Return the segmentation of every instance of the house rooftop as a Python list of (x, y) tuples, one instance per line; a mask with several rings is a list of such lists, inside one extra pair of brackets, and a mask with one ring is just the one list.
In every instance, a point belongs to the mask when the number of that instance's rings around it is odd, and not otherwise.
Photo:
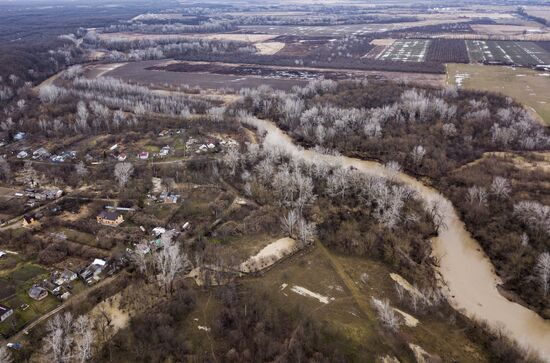
[(100, 218), (113, 221), (116, 221), (119, 216), (119, 213), (108, 211), (103, 211), (97, 216)]
[(11, 310), (12, 310), (12, 309), (4, 305), (0, 304), (0, 315), (2, 315)]

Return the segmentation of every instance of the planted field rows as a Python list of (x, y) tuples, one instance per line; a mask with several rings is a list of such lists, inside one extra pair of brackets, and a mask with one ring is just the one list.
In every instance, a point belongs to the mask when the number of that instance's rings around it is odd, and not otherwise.
[(382, 60), (410, 62), (424, 62), (426, 54), (430, 41), (422, 39), (401, 39), (395, 41), (390, 45), (379, 55), (377, 59)]
[(471, 62), (483, 63), (506, 64), (522, 66), (531, 66), (550, 63), (550, 53), (533, 42), (499, 41), (467, 40), (467, 46)]

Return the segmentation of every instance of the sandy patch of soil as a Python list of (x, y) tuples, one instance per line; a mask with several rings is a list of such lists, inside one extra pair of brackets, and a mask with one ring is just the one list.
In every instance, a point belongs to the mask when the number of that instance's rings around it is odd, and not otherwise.
[(259, 54), (266, 55), (271, 55), (275, 54), (281, 50), (285, 47), (285, 43), (279, 42), (263, 42), (259, 43), (255, 43), (254, 45), (258, 50)]
[(255, 255), (251, 257), (240, 265), (239, 269), (243, 272), (255, 272), (267, 268), (286, 256), (292, 253), (296, 248), (296, 240), (289, 238), (282, 238), (266, 246)]
[(395, 41), (395, 39), (386, 38), (384, 39), (375, 39), (370, 42), (371, 45), (380, 46), (387, 46), (392, 45)]
[(121, 329), (125, 328), (128, 324), (130, 317), (128, 313), (121, 310), (120, 307), (120, 300), (121, 296), (122, 295), (118, 294), (104, 301), (97, 305), (91, 310), (90, 315), (95, 319), (99, 318), (106, 313), (111, 321), (112, 328), (113, 326), (112, 333), (113, 336)]
[(419, 320), (414, 317), (411, 315), (396, 308), (394, 308), (392, 309), (400, 315), (401, 315), (403, 319), (406, 326), (411, 327), (415, 327), (419, 324)]
[(411, 294), (416, 295), (420, 297), (424, 297), (423, 296), (420, 291), (413, 286), (408, 281), (398, 274), (394, 273), (390, 273), (390, 278), (402, 287)]
[(290, 290), (302, 296), (309, 297), (316, 299), (321, 303), (326, 304), (327, 304), (331, 301), (335, 299), (334, 298), (328, 297), (311, 291), (305, 288), (300, 286), (294, 285)]

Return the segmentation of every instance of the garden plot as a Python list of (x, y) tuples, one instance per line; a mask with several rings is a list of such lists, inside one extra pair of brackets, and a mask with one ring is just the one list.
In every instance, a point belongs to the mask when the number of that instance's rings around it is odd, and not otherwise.
[(430, 42), (429, 40), (415, 39), (400, 39), (402, 40), (397, 40), (387, 47), (377, 58), (380, 60), (397, 61), (410, 62), (420, 62), (424, 61), (427, 49)]
[(506, 41), (495, 41), (473, 40), (468, 40), (467, 45), (469, 54), (472, 61), (480, 63), (496, 63), (511, 64), (519, 66), (531, 66), (539, 64), (548, 64), (550, 61), (550, 54), (539, 46), (532, 42)]

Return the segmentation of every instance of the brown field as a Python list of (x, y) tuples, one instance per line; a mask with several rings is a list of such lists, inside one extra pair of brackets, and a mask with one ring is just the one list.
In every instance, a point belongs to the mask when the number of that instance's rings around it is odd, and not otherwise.
[(550, 6), (526, 6), (526, 11), (529, 15), (538, 17), (543, 18), (550, 22)]
[[(321, 76), (334, 79), (369, 77), (380, 79), (387, 79), (439, 86), (445, 84), (445, 75), (401, 72), (369, 71), (352, 70), (340, 71), (332, 69), (300, 67), (267, 66), (239, 64), (200, 62), (178, 62), (171, 61), (154, 61), (132, 62), (104, 74), (104, 75), (142, 84), (148, 84), (152, 83), (163, 87), (167, 85), (176, 87), (181, 86), (200, 87), (208, 89), (230, 88), (239, 89), (246, 87), (256, 87), (263, 84), (269, 85), (276, 89), (288, 90), (295, 85), (304, 85), (309, 79)], [(183, 64), (190, 65), (185, 69), (180, 69), (176, 72), (168, 72), (161, 70), (149, 70), (145, 68), (173, 66), (177, 64)], [(250, 75), (249, 70), (259, 75)], [(213, 66), (215, 74), (211, 72)]]
[(159, 61), (147, 61), (139, 62), (129, 63), (106, 74), (108, 76), (121, 79), (127, 81), (145, 84), (153, 83), (162, 85), (167, 84), (173, 86), (180, 86), (199, 87), (209, 89), (231, 88), (236, 90), (249, 87), (257, 87), (263, 84), (267, 84), (277, 89), (288, 90), (295, 85), (303, 85), (308, 81), (297, 79), (282, 79), (264, 78), (255, 76), (222, 74), (214, 74), (206, 72), (170, 72), (151, 70), (145, 69), (147, 68), (158, 65)]
[(512, 25), (499, 25), (501, 24), (493, 25), (479, 25), (472, 25), (472, 27), (476, 32), (480, 34), (495, 35), (520, 35), (525, 32), (529, 32), (533, 34), (549, 34), (542, 26), (534, 26)]

